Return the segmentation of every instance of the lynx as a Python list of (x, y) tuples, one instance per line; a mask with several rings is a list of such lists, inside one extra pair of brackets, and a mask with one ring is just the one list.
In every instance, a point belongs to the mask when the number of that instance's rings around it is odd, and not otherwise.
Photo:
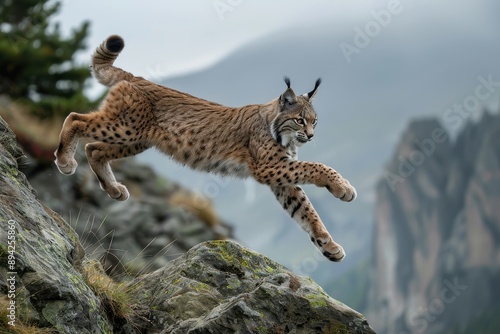
[(296, 95), (290, 86), (290, 80), (285, 76), (286, 89), (280, 96), (267, 103), (231, 108), (153, 83), (141, 77), (137, 77), (112, 65), (125, 45), (121, 36), (111, 35), (97, 48), (92, 58), (91, 69), (98, 82), (111, 88), (99, 109), (88, 114), (70, 113), (66, 119), (60, 134), (60, 144), (55, 153), (55, 163), (62, 174), (72, 175), (78, 166), (74, 156), (80, 137), (91, 141), (84, 147), (89, 164), (104, 191), (112, 198), (121, 201), (128, 200), (129, 194), (126, 187), (117, 182), (110, 166), (110, 161), (135, 155), (151, 147), (155, 147), (175, 160), (194, 169), (226, 176), (235, 176), (241, 178), (252, 177), (258, 182), (269, 186), (282, 206), (309, 236), (311, 240), (324, 256), (332, 261), (342, 261), (345, 256), (344, 249), (333, 240), (305, 193), (299, 185), (310, 184), (325, 188), (336, 197), (343, 201), (350, 202), (356, 198), (356, 190), (337, 171), (321, 163), (299, 161), (297, 157), (298, 147), (312, 140), (317, 122), (317, 115), (311, 103), (321, 82), (317, 80), (312, 91), (302, 95)]

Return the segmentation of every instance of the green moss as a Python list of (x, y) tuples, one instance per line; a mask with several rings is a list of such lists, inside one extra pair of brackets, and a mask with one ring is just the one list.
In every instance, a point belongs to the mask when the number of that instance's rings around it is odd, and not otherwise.
[(19, 170), (14, 166), (8, 166), (8, 167), (6, 171), (8, 176), (13, 179), (16, 179), (15, 181), (17, 182), (17, 176), (18, 178)]
[[(277, 271), (275, 263), (269, 259), (253, 251), (244, 248), (240, 248), (236, 254), (231, 254), (232, 247), (232, 243), (223, 240), (211, 241), (209, 247), (216, 248), (214, 252), (220, 256), (225, 262), (229, 264), (233, 264), (246, 269), (246, 271), (253, 273), (256, 278), (258, 273), (257, 270), (262, 269), (269, 273), (273, 273)], [(256, 266), (255, 263), (259, 262), (262, 258), (264, 259), (266, 266)]]
[(268, 334), (269, 332), (269, 328), (264, 326), (260, 326), (256, 328), (257, 333), (260, 334)]
[(97, 310), (98, 306), (94, 298), (89, 298), (88, 301), (89, 299), (89, 304), (90, 304), (93, 310)]
[(231, 277), (227, 279), (227, 288), (233, 290), (234, 290), (240, 287), (241, 285), (241, 281), (238, 279), (234, 277)]
[(209, 285), (201, 282), (194, 282), (190, 284), (190, 288), (198, 292), (209, 291), (213, 290)]
[(42, 230), (42, 234), (44, 235), (47, 240), (51, 241), (50, 243), (46, 243), (46, 245), (50, 245), (50, 247), (55, 247), (54, 243), (57, 243), (57, 248), (56, 246), (57, 251), (60, 251), (64, 253), (67, 253), (67, 244), (65, 240), (60, 234), (53, 231), (47, 230)]
[(225, 261), (229, 263), (233, 263), (235, 261), (232, 255), (233, 254), (230, 254), (226, 246), (225, 248), (225, 242), (221, 241), (213, 241), (212, 244), (216, 245), (218, 250), (217, 254), (219, 254)]
[(7, 245), (0, 244), (0, 259), (2, 259), (6, 257), (7, 257), (8, 252), (8, 248)]
[(318, 294), (314, 293), (312, 294), (306, 295), (305, 297), (313, 308), (324, 307), (328, 306), (327, 301), (323, 296), (319, 296)]

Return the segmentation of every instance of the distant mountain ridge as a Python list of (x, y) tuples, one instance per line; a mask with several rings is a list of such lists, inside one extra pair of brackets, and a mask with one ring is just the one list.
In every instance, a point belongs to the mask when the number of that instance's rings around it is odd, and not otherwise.
[[(378, 183), (373, 248), (373, 260), (370, 281), (371, 288), (368, 300), (368, 317), (377, 331), (388, 334), (411, 333), (471, 333), (465, 326), (480, 316), (484, 320), (487, 314), (492, 321), (491, 311), (500, 307), (500, 289), (498, 285), (500, 277), (500, 139), (500, 114), (485, 113), (478, 123), (469, 122), (453, 143), (448, 139), (436, 144), (432, 153), (426, 154), (419, 143), (432, 137), (436, 129), (440, 129), (440, 123), (434, 119), (413, 121), (408, 127), (386, 169), (388, 173), (404, 178), (395, 185), (384, 178)], [(402, 175), (401, 165), (420, 155), (424, 161), (407, 175)], [(484, 321), (482, 326), (475, 325), (473, 333), (495, 333), (487, 330), (489, 324)]]

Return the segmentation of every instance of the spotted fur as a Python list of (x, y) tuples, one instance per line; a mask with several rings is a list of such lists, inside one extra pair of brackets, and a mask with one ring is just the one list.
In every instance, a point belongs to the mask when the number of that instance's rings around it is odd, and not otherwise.
[(249, 177), (269, 186), (282, 206), (310, 237), (315, 246), (331, 261), (341, 261), (345, 255), (343, 248), (333, 240), (304, 192), (299, 185), (310, 184), (325, 188), (337, 198), (349, 202), (355, 199), (356, 191), (338, 172), (321, 163), (301, 161), (297, 159), (298, 147), (313, 139), (317, 116), (311, 104), (320, 83), (319, 79), (311, 92), (297, 96), (291, 88), (289, 78), (284, 78), (288, 88), (277, 98), (267, 103), (232, 108), (198, 98), (151, 82), (113, 66), (113, 62), (124, 47), (123, 38), (114, 35), (106, 39), (96, 51), (92, 59), (92, 72), (99, 82), (111, 88), (99, 109), (88, 114), (71, 113), (65, 120), (60, 136), (60, 144), (55, 154), (57, 166), (62, 173), (70, 175), (75, 172), (77, 165), (74, 155), (80, 138), (91, 139), (85, 148), (89, 163), (103, 190), (114, 199), (123, 201), (129, 198), (128, 189), (117, 181), (109, 165), (110, 161), (135, 155), (151, 147), (155, 147), (179, 162), (193, 169), (244, 178)]

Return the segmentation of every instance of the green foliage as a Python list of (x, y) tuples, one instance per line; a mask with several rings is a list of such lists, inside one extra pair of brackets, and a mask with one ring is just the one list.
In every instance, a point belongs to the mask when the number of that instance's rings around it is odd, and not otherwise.
[(58, 114), (63, 116), (69, 112), (88, 109), (92, 104), (83, 94), (85, 81), (90, 77), (90, 72), (87, 66), (76, 65), (73, 54), (86, 48), (84, 41), (88, 33), (89, 23), (84, 21), (78, 28), (74, 28), (70, 36), (65, 39), (61, 34), (59, 25), (50, 23), (50, 18), (59, 11), (61, 5), (59, 1), (43, 0), (4, 0), (0, 10), (0, 65), (0, 94), (5, 94), (14, 99), (31, 102), (37, 105), (36, 112), (39, 116), (50, 117)]

